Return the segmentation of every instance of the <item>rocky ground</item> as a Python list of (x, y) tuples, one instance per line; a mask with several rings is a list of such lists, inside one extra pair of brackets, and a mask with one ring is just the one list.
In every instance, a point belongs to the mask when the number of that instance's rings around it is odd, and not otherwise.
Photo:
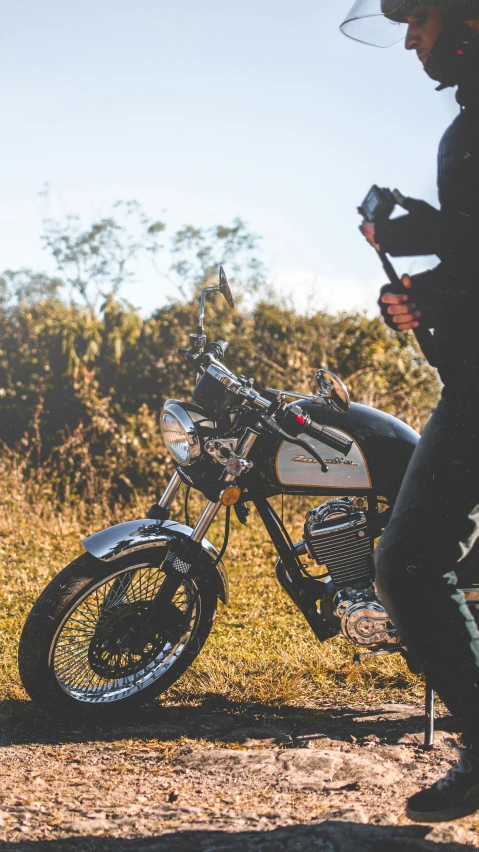
[(404, 798), (438, 776), (457, 759), (457, 739), (447, 718), (439, 719), (434, 752), (420, 750), (422, 717), (417, 706), (389, 704), (374, 709), (363, 707), (324, 711), (288, 708), (181, 707), (158, 705), (122, 727), (51, 723), (40, 718), (28, 702), (0, 703), (0, 852), (59, 852), (101, 850), (105, 852), (194, 852), (246, 851), (277, 852), (345, 852), (402, 850), (440, 852), (479, 849), (479, 815), (453, 823), (430, 826), (413, 826), (403, 815)]

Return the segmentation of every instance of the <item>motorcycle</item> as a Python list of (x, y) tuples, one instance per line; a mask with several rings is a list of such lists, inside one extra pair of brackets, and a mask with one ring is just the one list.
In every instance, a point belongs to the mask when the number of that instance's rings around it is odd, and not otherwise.
[[(205, 644), (212, 627), (218, 600), (229, 604), (228, 577), (222, 560), (227, 546), (231, 508), (244, 525), (252, 503), (277, 551), (276, 574), (278, 581), (301, 612), (320, 643), (342, 633), (357, 650), (356, 659), (401, 651), (400, 639), (377, 594), (374, 581), (373, 544), (384, 530), (419, 434), (399, 420), (374, 408), (351, 402), (343, 381), (326, 369), (317, 370), (318, 393), (310, 396), (283, 389), (265, 388), (258, 393), (251, 378), (235, 374), (223, 364), (228, 344), (224, 339), (208, 343), (204, 327), (206, 295), (218, 290), (233, 309), (234, 301), (224, 271), (220, 268), (219, 284), (201, 291), (199, 323), (187, 349), (178, 350), (197, 375), (191, 401), (166, 400), (160, 416), (161, 434), (176, 468), (163, 494), (145, 518), (119, 524), (91, 535), (83, 543), (86, 552), (61, 571), (48, 585), (27, 617), (19, 647), (19, 670), (24, 687), (32, 699), (49, 713), (101, 714), (141, 706), (169, 688), (188, 669)], [(302, 539), (295, 544), (269, 499), (282, 494), (318, 498), (318, 506), (306, 514)], [(170, 519), (170, 507), (183, 484), (204, 494), (209, 502), (194, 528)], [(209, 528), (221, 509), (226, 508), (225, 539), (220, 552), (206, 539)], [(464, 590), (470, 606), (479, 605), (479, 588)]]

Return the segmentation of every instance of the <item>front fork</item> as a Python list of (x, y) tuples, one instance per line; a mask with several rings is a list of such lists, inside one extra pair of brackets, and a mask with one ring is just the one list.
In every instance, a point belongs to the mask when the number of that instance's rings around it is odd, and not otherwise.
[[(216, 502), (210, 501), (207, 505), (196, 525), (189, 540), (190, 541), (200, 544), (223, 504), (220, 500)], [(167, 519), (171, 505), (184, 481), (176, 470), (157, 505), (164, 515), (163, 519)], [(240, 445), (235, 454), (240, 458), (246, 459), (258, 435), (254, 430), (248, 429)], [(231, 484), (236, 478), (236, 476), (225, 473), (222, 478), (221, 483), (225, 485)]]
[[(186, 540), (181, 548), (177, 547), (167, 555), (166, 562), (171, 564), (174, 571), (166, 577), (155, 599), (150, 613), (148, 617), (146, 627), (155, 624), (162, 608), (170, 603), (183, 581), (183, 576), (189, 573), (194, 560), (201, 552), (201, 543), (211, 525), (223, 504), (219, 499), (217, 502), (211, 501), (207, 504), (190, 537)], [(169, 516), (169, 509), (180, 488), (182, 481), (181, 477), (176, 470), (157, 505), (160, 511), (158, 515), (164, 514), (164, 520)], [(254, 430), (248, 429), (235, 454), (240, 458), (246, 459), (258, 435)], [(228, 486), (238, 477), (225, 472), (221, 480), (221, 485)]]

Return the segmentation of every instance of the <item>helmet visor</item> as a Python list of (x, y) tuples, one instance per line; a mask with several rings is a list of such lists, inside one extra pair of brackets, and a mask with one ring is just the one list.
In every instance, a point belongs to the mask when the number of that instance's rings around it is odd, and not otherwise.
[(405, 16), (407, 6), (421, 6), (421, 0), (416, 3), (412, 3), (407, 0), (356, 0), (353, 6), (340, 27), (341, 31), (351, 39), (370, 45), (383, 48), (389, 47), (405, 38), (407, 27)]

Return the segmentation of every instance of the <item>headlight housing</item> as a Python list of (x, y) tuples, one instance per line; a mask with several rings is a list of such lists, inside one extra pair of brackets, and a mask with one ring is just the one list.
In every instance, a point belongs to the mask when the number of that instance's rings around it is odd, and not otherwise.
[(186, 466), (190, 464), (200, 456), (202, 451), (199, 437), (193, 421), (189, 415), (178, 403), (167, 401), (162, 411), (160, 419), (160, 426), (163, 440), (170, 454), (179, 465)]

